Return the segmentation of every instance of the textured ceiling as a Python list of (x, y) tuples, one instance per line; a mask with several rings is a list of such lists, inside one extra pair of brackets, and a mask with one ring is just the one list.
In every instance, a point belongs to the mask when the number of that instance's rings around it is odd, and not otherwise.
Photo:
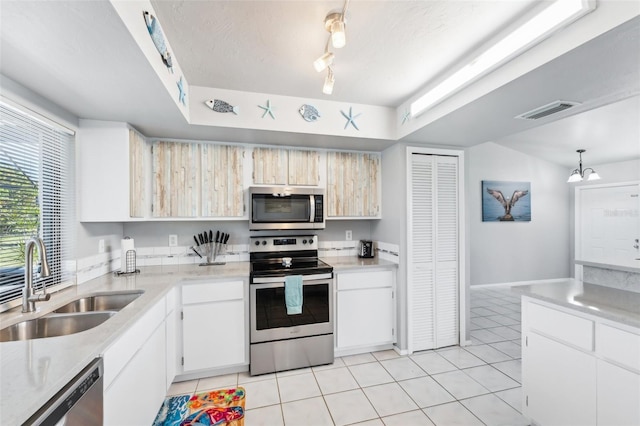
[(151, 2), (190, 85), (333, 100), (382, 106), (396, 106), (513, 21), (531, 9), (535, 2), (531, 0), (489, 1), (351, 1), (348, 9), (347, 44), (343, 49), (335, 49), (334, 69), (336, 82), (332, 96), (322, 95), (322, 87), (325, 73), (317, 73), (311, 63), (322, 54), (329, 34), (324, 28), (324, 18), (331, 9), (342, 9), (343, 2), (316, 1), (171, 1), (155, 0)]
[[(22, 1), (0, 0), (0, 73), (80, 118), (129, 122), (149, 137), (158, 137), (380, 151), (398, 141), (302, 134), (287, 132), (191, 125), (187, 124), (108, 0), (80, 1)], [(563, 165), (575, 164), (575, 148), (586, 148), (589, 165), (640, 157), (640, 144), (637, 131), (640, 114), (639, 102), (631, 100), (618, 108), (615, 104), (640, 94), (640, 19), (637, 10), (628, 22), (597, 37), (488, 94), (465, 105), (407, 136), (403, 141), (440, 146), (470, 146), (490, 140)], [(341, 6), (340, 2), (292, 1), (161, 1), (153, 2), (164, 29), (190, 84), (210, 87), (315, 98), (321, 98), (322, 75), (314, 72), (311, 62), (322, 52), (327, 35), (322, 24), (327, 11)], [(503, 27), (505, 22), (530, 10), (532, 1), (351, 1), (346, 48), (336, 52), (336, 88), (331, 100), (395, 106)], [(584, 102), (583, 106), (534, 123), (513, 120), (513, 116), (559, 98)], [(588, 17), (597, 23), (604, 10), (618, 1), (606, 0)], [(598, 128), (582, 134), (574, 130), (597, 124)]]

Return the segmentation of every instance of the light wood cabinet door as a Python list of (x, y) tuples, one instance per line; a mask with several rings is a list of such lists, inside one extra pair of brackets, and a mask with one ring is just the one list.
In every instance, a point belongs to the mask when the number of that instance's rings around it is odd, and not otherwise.
[(201, 181), (202, 195), (202, 217), (242, 217), (244, 213), (243, 168), (243, 162), (244, 148), (239, 146), (225, 145), (201, 144), (202, 154)]
[(380, 155), (372, 153), (338, 152), (327, 152), (327, 217), (350, 217), (375, 218), (380, 217)]
[(253, 184), (294, 185), (318, 186), (320, 179), (319, 173), (320, 155), (317, 151), (290, 149), (266, 148), (260, 148), (256, 147), (253, 151)]
[(130, 186), (129, 190), (130, 204), (130, 216), (140, 218), (145, 216), (146, 205), (145, 188), (146, 181), (145, 152), (146, 147), (145, 141), (141, 134), (130, 128), (129, 133), (129, 180)]
[(198, 217), (199, 205), (200, 145), (191, 143), (163, 142), (154, 142), (152, 147), (153, 165), (153, 204), (152, 209), (154, 217)]
[(319, 186), (319, 171), (320, 157), (319, 153), (315, 151), (297, 150), (290, 149), (288, 155), (289, 155), (288, 164), (288, 185), (296, 185)]
[(254, 184), (271, 184), (275, 185), (280, 184), (287, 184), (288, 174), (288, 149), (264, 148), (253, 148), (253, 178)]

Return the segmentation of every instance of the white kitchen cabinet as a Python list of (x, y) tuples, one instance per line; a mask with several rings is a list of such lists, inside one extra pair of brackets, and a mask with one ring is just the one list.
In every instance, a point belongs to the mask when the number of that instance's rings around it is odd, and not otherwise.
[(587, 426), (596, 424), (596, 360), (592, 355), (540, 335), (531, 331), (527, 336), (528, 342), (523, 349), (523, 395), (525, 395), (525, 408), (526, 415), (535, 420), (539, 424), (547, 426)]
[(327, 218), (347, 218), (351, 219), (366, 218), (381, 218), (380, 200), (381, 188), (381, 170), (380, 166), (381, 156), (377, 153), (344, 152), (328, 151), (327, 156)]
[(222, 368), (246, 363), (246, 347), (248, 340), (245, 328), (245, 284), (243, 280), (227, 282), (212, 282), (192, 284), (186, 284), (182, 286), (182, 327), (183, 373)]
[(142, 220), (148, 212), (147, 181), (149, 173), (150, 151), (143, 137), (125, 123), (88, 120), (80, 120), (80, 126), (77, 132), (77, 174), (78, 214), (80, 222), (120, 222)]
[(166, 304), (165, 331), (166, 335), (166, 389), (168, 389), (176, 376), (178, 363), (177, 363), (178, 355), (177, 337), (178, 311), (176, 304), (176, 289), (172, 288), (165, 298)]
[(394, 304), (394, 274), (392, 270), (383, 270), (381, 271), (369, 271), (341, 272), (336, 274), (337, 287), (336, 308), (336, 342), (337, 350), (346, 353), (366, 352), (371, 349), (386, 345), (391, 345), (395, 342), (394, 323), (395, 313)]
[(523, 332), (522, 365), (523, 391), (523, 414), (541, 425), (583, 425), (616, 426), (640, 424), (640, 330), (596, 316), (587, 314), (534, 299), (523, 297), (522, 304)]
[(166, 395), (167, 390), (164, 372), (166, 367), (165, 351), (166, 347), (165, 332), (164, 325), (159, 325), (153, 333), (129, 362), (109, 388), (104, 393), (104, 425), (124, 426), (151, 425)]
[(167, 340), (165, 320), (166, 316), (166, 300), (164, 297), (151, 308), (113, 343), (106, 350), (104, 354), (104, 424), (121, 426), (132, 425), (151, 424), (166, 394), (167, 388)]
[(640, 374), (636, 373), (602, 360), (597, 359), (597, 424), (609, 426), (635, 426), (640, 425)]

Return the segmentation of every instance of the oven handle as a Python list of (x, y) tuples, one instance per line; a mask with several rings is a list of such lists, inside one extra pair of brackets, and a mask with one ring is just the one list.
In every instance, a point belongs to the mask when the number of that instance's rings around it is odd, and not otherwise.
[[(279, 276), (277, 277), (255, 277), (252, 279), (251, 284), (265, 284), (274, 283), (284, 285), (284, 276)], [(333, 278), (333, 273), (325, 273), (327, 274), (303, 275), (302, 274), (303, 284), (309, 283), (307, 282), (312, 281), (324, 280)]]

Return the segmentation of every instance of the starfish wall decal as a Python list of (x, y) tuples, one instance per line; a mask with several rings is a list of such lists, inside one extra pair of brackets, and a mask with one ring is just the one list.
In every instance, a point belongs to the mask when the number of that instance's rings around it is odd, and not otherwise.
[(356, 130), (359, 130), (355, 122), (355, 119), (361, 115), (363, 113), (358, 113), (357, 115), (353, 116), (352, 111), (352, 107), (350, 107), (348, 116), (344, 111), (340, 111), (343, 116), (347, 119), (344, 129), (347, 129), (350, 123)]
[(262, 117), (263, 118), (268, 114), (270, 115), (272, 119), (276, 119), (275, 118), (272, 107), (270, 103), (270, 100), (267, 100), (266, 106), (264, 106), (258, 105), (258, 107), (264, 110)]
[(181, 76), (180, 79), (177, 84), (179, 91), (179, 102), (186, 106), (186, 100), (185, 102), (186, 94), (186, 93), (183, 80)]

